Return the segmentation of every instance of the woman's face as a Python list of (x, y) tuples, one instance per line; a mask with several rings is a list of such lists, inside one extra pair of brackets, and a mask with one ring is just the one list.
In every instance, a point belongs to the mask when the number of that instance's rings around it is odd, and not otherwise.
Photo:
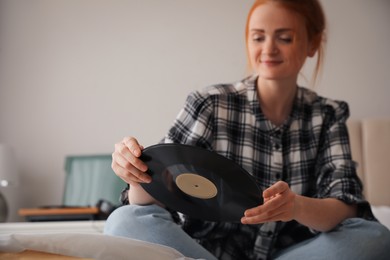
[(274, 3), (268, 3), (255, 8), (249, 21), (248, 45), (248, 50), (250, 62), (254, 71), (258, 74), (260, 78), (270, 80), (292, 80), (296, 81), (299, 73), (307, 57), (314, 55), (316, 50), (312, 48), (308, 40), (305, 24), (302, 17), (297, 14), (286, 9)]

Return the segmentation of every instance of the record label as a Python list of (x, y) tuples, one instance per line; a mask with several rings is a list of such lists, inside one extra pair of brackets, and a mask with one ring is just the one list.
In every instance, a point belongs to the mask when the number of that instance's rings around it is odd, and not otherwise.
[(193, 197), (199, 198), (202, 199), (208, 199), (212, 198), (216, 196), (218, 192), (216, 187), (211, 181), (204, 177), (196, 174), (190, 173), (182, 173), (176, 177), (176, 184), (180, 190), (189, 195)]

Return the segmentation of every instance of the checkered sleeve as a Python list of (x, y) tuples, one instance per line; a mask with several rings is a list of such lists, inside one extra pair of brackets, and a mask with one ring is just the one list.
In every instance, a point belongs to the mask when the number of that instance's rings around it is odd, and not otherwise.
[(322, 198), (336, 198), (349, 204), (365, 203), (362, 193), (362, 184), (356, 173), (356, 166), (351, 157), (351, 152), (350, 148), (348, 130), (347, 131), (346, 121), (349, 116), (349, 111), (347, 103), (343, 102), (334, 102), (333, 100), (332, 104), (326, 106), (326, 112), (325, 129), (323, 129), (321, 147), (319, 151), (319, 161), (317, 185), (317, 197)]
[(164, 143), (180, 143), (202, 147), (211, 150), (213, 119), (213, 106), (209, 96), (201, 92), (197, 91), (189, 94), (183, 108), (179, 113), (175, 120), (173, 125), (170, 129), (165, 137), (162, 141)]

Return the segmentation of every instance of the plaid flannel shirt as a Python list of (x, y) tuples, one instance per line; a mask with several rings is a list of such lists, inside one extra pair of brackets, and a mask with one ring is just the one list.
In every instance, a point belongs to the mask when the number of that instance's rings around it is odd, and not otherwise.
[[(344, 102), (332, 100), (318, 96), (315, 92), (298, 86), (298, 88), (292, 111), (288, 119), (280, 126), (276, 126), (266, 119), (261, 110), (256, 88), (257, 76), (252, 76), (234, 84), (214, 85), (192, 93), (188, 97), (184, 107), (178, 115), (172, 127), (162, 141), (166, 143), (179, 143), (199, 146), (216, 152), (236, 162), (254, 176), (259, 187), (264, 190), (279, 180), (287, 182), (294, 193), (315, 198), (336, 198), (349, 204), (355, 203), (368, 206), (362, 195), (362, 185), (356, 174), (355, 164), (352, 160), (346, 123), (349, 113), (348, 105)], [(207, 249), (220, 259), (269, 259), (275, 251), (309, 238), (315, 235), (315, 231), (311, 230), (295, 221), (285, 222), (272, 222), (259, 225), (243, 225), (238, 223), (211, 222), (196, 220), (184, 215), (183, 229)]]

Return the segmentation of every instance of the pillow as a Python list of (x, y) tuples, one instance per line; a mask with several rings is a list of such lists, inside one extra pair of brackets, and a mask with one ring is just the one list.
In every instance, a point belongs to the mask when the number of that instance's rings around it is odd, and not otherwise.
[(374, 215), (379, 221), (381, 223), (387, 227), (390, 231), (390, 206), (371, 206), (372, 211)]

